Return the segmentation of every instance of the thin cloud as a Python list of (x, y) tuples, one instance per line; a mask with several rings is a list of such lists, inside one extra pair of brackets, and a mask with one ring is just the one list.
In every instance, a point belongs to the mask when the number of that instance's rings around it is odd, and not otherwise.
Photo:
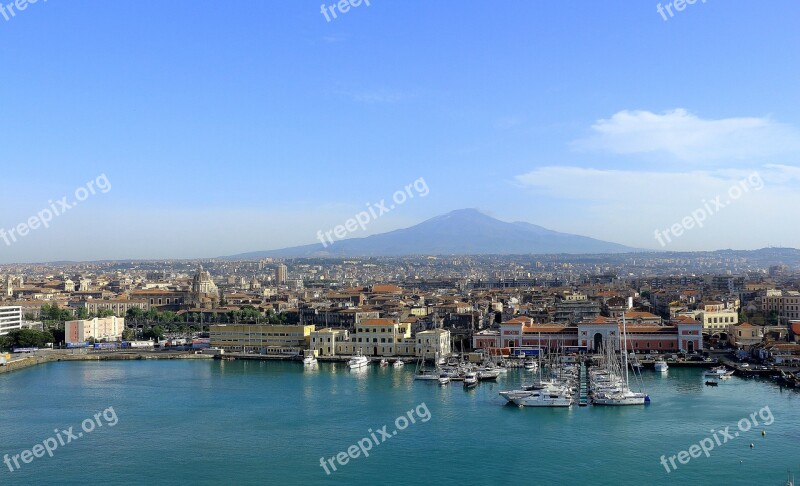
[(679, 160), (695, 162), (700, 161), (738, 160), (771, 156), (778, 154), (800, 152), (800, 130), (790, 125), (780, 123), (768, 118), (749, 117), (745, 118), (703, 119), (684, 109), (677, 109), (660, 114), (646, 111), (620, 111), (609, 118), (599, 120), (591, 126), (592, 136), (573, 142), (573, 147), (580, 150), (601, 151), (624, 155), (645, 154), (667, 154)]

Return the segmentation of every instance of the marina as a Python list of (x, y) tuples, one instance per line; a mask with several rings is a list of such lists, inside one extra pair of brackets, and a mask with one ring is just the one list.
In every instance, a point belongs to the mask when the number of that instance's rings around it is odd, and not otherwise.
[[(630, 407), (577, 406), (544, 408), (508, 406), (498, 392), (520, 388), (537, 376), (522, 368), (511, 368), (493, 381), (486, 381), (465, 390), (462, 383), (443, 385), (415, 380), (415, 366), (381, 367), (376, 363), (353, 373), (345, 363), (321, 362), (312, 370), (298, 362), (237, 360), (143, 360), (112, 362), (53, 362), (7, 375), (0, 382), (0, 398), (15, 420), (0, 423), (7, 450), (22, 450), (40, 435), (45, 438), (53, 428), (67, 426), (83, 418), (79, 410), (113, 406), (119, 415), (119, 425), (92, 435), (92, 450), (107, 450), (148, 463), (148, 475), (178, 482), (181, 474), (172, 466), (176, 461), (192, 469), (192, 484), (220, 484), (237, 471), (248, 485), (267, 475), (272, 482), (326, 484), (318, 466), (320, 456), (342, 448), (424, 401), (433, 416), (428, 423), (415, 425), (364, 461), (341, 472), (337, 479), (350, 483), (373, 481), (382, 471), (397, 467), (398, 459), (429, 482), (447, 484), (449, 472), (441, 468), (442, 445), (467, 440), (471, 443), (450, 460), (474, 484), (495, 484), (500, 480), (522, 482), (535, 475), (540, 483), (581, 482), (588, 476), (603, 476), (603, 484), (633, 484), (629, 478), (652, 477), (655, 484), (785, 484), (787, 470), (800, 471), (800, 459), (787, 455), (800, 431), (800, 420), (795, 411), (800, 404), (800, 393), (774, 386), (769, 380), (733, 377), (716, 387), (706, 387), (703, 368), (670, 368), (669, 373), (642, 372), (642, 385), (653, 398), (651, 405)], [(683, 449), (705, 437), (711, 428), (735, 425), (744, 415), (768, 405), (776, 418), (763, 437), (762, 427), (667, 476), (658, 456)], [(65, 483), (79, 482), (86, 475), (80, 446), (31, 468), (14, 472), (14, 481), (35, 483), (57, 476)], [(91, 467), (108, 484), (131, 484), (141, 472), (100, 460)], [(583, 458), (566, 469), (557, 465), (564, 453)], [(382, 484), (409, 484), (402, 472), (381, 480)], [(214, 457), (195, 453), (208, 447), (207, 437), (214, 437)], [(596, 367), (576, 366), (579, 377)], [(670, 429), (670, 435), (657, 433), (658, 429)], [(170, 462), (161, 459), (169, 450)]]

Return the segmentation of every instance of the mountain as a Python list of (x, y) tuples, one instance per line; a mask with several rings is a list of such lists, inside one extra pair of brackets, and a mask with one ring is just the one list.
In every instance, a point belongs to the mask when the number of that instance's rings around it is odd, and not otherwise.
[(538, 254), (559, 253), (578, 254), (619, 253), (641, 251), (636, 249), (587, 237), (557, 232), (526, 222), (507, 223), (493, 218), (474, 209), (461, 209), (430, 219), (411, 227), (366, 237), (337, 240), (325, 247), (320, 243), (276, 250), (251, 252), (223, 258), (234, 259), (254, 259), (270, 257), (336, 257), (475, 254)]

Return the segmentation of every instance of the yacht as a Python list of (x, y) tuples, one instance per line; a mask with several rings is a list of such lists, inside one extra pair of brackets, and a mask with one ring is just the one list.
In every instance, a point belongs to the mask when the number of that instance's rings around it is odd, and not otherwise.
[(405, 363), (402, 360), (398, 359), (393, 363), (393, 367), (395, 368), (399, 368), (403, 367)]
[(538, 366), (536, 361), (531, 358), (528, 359), (524, 361), (524, 368), (527, 370), (536, 370)]
[(438, 381), (440, 385), (446, 385), (450, 382), (450, 378), (447, 373), (441, 373), (439, 377), (438, 376)]
[(369, 359), (361, 354), (359, 353), (358, 355), (354, 356), (348, 361), (348, 365), (350, 369), (358, 369), (366, 367), (369, 365)]
[(478, 382), (478, 374), (475, 372), (467, 372), (464, 376), (464, 387), (467, 388), (471, 388), (477, 386)]
[(511, 400), (512, 402), (521, 407), (568, 407), (573, 404), (573, 400), (571, 396), (568, 392), (557, 392), (536, 391), (524, 396), (518, 396)]
[(499, 377), (500, 373), (499, 371), (492, 369), (485, 369), (478, 371), (477, 376), (478, 380), (483, 381), (494, 381)]
[(660, 359), (654, 362), (655, 370), (657, 372), (666, 372), (669, 368), (667, 362), (662, 359)]
[(311, 366), (316, 365), (318, 364), (318, 360), (313, 355), (309, 355), (305, 357), (304, 356), (303, 363), (304, 365)]

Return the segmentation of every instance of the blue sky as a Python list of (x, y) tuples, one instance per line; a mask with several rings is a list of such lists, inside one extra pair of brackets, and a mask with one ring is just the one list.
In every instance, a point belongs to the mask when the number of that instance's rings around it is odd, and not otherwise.
[[(561, 2), (437, 2), (374, 0), (326, 22), (318, 1), (108, 2), (41, 0), (6, 20), (0, 15), (0, 205), (0, 228), (9, 230), (104, 173), (113, 189), (96, 194), (8, 246), (0, 238), (0, 263), (72, 259), (208, 257), (315, 242), (317, 230), (328, 230), (422, 176), (430, 194), (410, 200), (350, 235), (356, 237), (404, 227), (455, 209), (473, 206), (505, 221), (524, 220), (554, 229), (646, 248), (680, 250), (800, 246), (800, 227), (787, 223), (800, 202), (800, 68), (797, 62), (799, 2), (788, 0), (770, 2), (699, 0), (665, 22), (651, 1)], [(755, 172), (763, 182), (664, 247), (653, 237)]]

